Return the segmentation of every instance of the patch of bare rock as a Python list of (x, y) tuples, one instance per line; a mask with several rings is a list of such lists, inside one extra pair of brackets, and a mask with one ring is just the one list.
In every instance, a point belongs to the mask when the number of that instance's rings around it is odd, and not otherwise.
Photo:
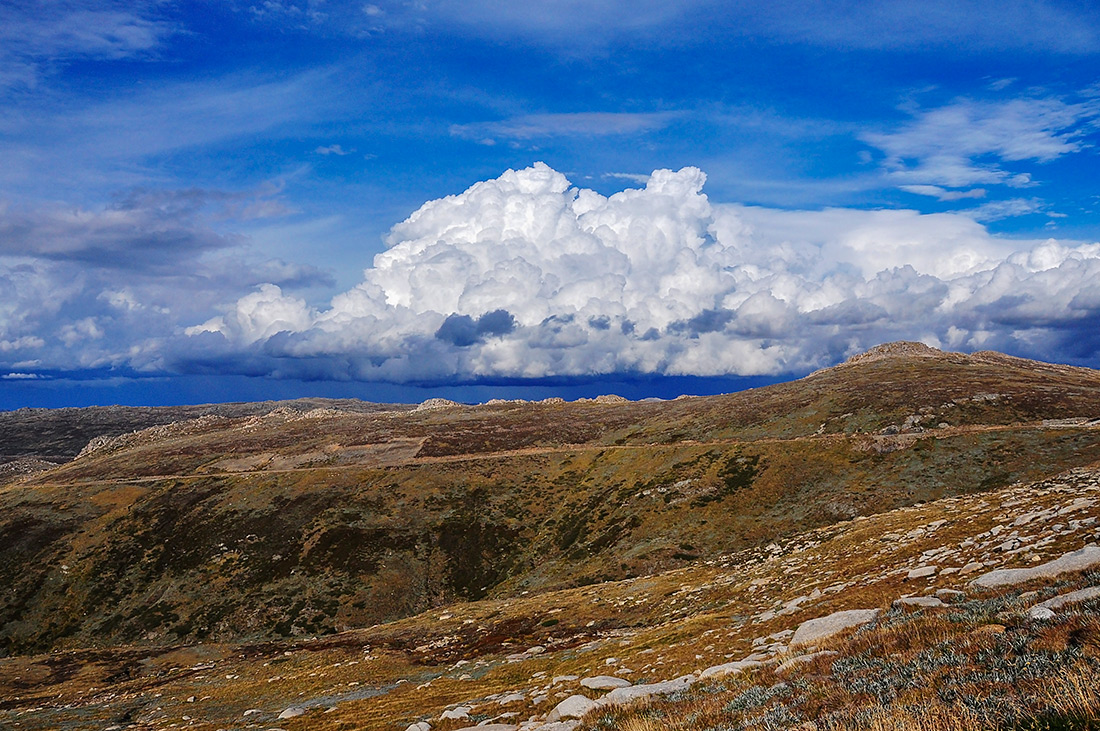
[(1090, 544), (1079, 550), (1065, 554), (1057, 559), (1034, 567), (1017, 569), (1004, 569), (991, 571), (975, 579), (972, 583), (983, 588), (999, 588), (1019, 585), (1038, 579), (1052, 579), (1066, 573), (1088, 570), (1100, 565), (1100, 547)]

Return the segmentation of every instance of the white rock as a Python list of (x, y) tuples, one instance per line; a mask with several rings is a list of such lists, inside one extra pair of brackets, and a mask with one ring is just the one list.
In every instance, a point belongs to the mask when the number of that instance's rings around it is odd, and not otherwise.
[(696, 680), (694, 675), (686, 675), (675, 679), (663, 682), (626, 687), (616, 689), (599, 699), (598, 703), (602, 706), (607, 705), (620, 705), (657, 695), (666, 695), (688, 689)]
[(737, 674), (753, 668), (763, 666), (761, 662), (749, 660), (742, 660), (718, 665), (707, 668), (699, 674), (699, 680), (715, 677), (720, 677), (732, 674)]
[(881, 611), (877, 609), (855, 609), (836, 612), (826, 616), (806, 621), (799, 625), (790, 643), (792, 647), (811, 645), (836, 635), (847, 629), (863, 625), (873, 621)]
[(1018, 585), (1036, 579), (1052, 579), (1064, 573), (1087, 570), (1100, 564), (1100, 547), (1091, 544), (1079, 550), (1065, 554), (1057, 559), (1031, 568), (994, 570), (975, 579), (972, 583), (987, 588), (994, 588)]
[(573, 731), (582, 723), (578, 720), (563, 721), (540, 723), (528, 726), (521, 726), (519, 731)]
[(514, 692), (501, 697), (498, 701), (498, 705), (506, 705), (511, 703), (523, 701), (527, 696), (521, 692)]
[(919, 597), (903, 597), (896, 600), (892, 603), (896, 605), (917, 606), (931, 608), (937, 608), (946, 606), (942, 600), (937, 597), (927, 596)]
[(582, 687), (597, 690), (608, 690), (627, 687), (631, 685), (630, 681), (620, 678), (612, 676), (597, 676), (593, 677), (586, 677), (579, 682)]
[(551, 681), (551, 685), (556, 685), (563, 682), (569, 682), (577, 680), (579, 676), (573, 675), (563, 675), (559, 676), (554, 676)]
[(455, 731), (518, 731), (519, 726), (514, 724), (484, 724), (484, 725), (464, 727)]
[(546, 720), (549, 722), (555, 722), (563, 719), (580, 718), (599, 706), (596, 702), (580, 694), (570, 696), (558, 704), (547, 716)]
[(455, 708), (444, 711), (441, 715), (441, 719), (446, 720), (464, 720), (468, 718), (472, 708), (465, 706), (460, 706)]
[(424, 721), (420, 721), (409, 725), (405, 731), (431, 731), (431, 725)]
[(1029, 610), (1028, 615), (1033, 619), (1052, 619), (1055, 615), (1055, 610), (1074, 604), (1100, 597), (1100, 587), (1090, 587), (1056, 596), (1036, 605)]
[(910, 570), (907, 575), (907, 579), (917, 579), (929, 577), (935, 575), (938, 567), (932, 566), (924, 566)]
[(304, 715), (306, 711), (300, 707), (292, 707), (287, 708), (279, 714), (277, 718), (281, 720), (286, 719), (295, 718)]
[(259, 713), (262, 713), (262, 709), (249, 709), (244, 711), (242, 715), (246, 717), (252, 715)]
[(793, 657), (782, 663), (775, 669), (775, 674), (781, 674), (792, 668), (812, 661), (816, 658), (834, 656), (838, 655), (837, 651), (826, 650)]

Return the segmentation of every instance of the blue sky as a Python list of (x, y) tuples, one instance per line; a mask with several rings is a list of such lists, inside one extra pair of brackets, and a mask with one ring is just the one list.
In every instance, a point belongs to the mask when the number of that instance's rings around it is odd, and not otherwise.
[(775, 2), (562, 1), (533, 8), (497, 0), (393, 2), (9, 2), (0, 5), (0, 407), (102, 403), (166, 403), (317, 394), (407, 401), (441, 393), (478, 400), (493, 394), (712, 391), (804, 373), (881, 342), (909, 338), (955, 350), (995, 349), (1048, 360), (1100, 367), (1097, 147), (1100, 125), (1100, 10), (1086, 2)]

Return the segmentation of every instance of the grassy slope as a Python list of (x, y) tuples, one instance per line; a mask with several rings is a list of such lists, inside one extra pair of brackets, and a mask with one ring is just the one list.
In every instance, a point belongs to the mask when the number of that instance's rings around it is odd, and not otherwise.
[(323, 634), (405, 616), (451, 602), (573, 586), (653, 573), (853, 517), (947, 496), (987, 490), (1100, 459), (1095, 428), (1043, 428), (1042, 419), (1100, 415), (1100, 377), (1097, 373), (990, 355), (886, 352), (791, 383), (727, 396), (649, 403), (518, 404), (372, 413), (278, 411), (264, 416), (207, 418), (139, 433), (41, 475), (0, 489), (0, 647), (10, 652), (137, 642), (226, 641)]
[[(295, 729), (399, 729), (416, 720), (430, 720), (437, 731), (459, 728), (471, 722), (438, 720), (445, 707), (470, 706), (472, 720), (515, 720), (544, 714), (568, 694), (600, 695), (554, 676), (614, 673), (638, 683), (665, 680), (761, 651), (771, 664), (746, 674), (698, 683), (686, 694), (586, 716), (582, 730), (631, 729), (791, 728), (810, 720), (816, 728), (861, 729), (1043, 728), (1036, 720), (1054, 721), (1052, 728), (1087, 729), (1100, 711), (1100, 601), (1087, 602), (1046, 621), (1028, 619), (1025, 609), (1048, 596), (1100, 583), (1100, 574), (1071, 574), (1002, 590), (975, 589), (968, 581), (990, 568), (1036, 565), (1095, 540), (1100, 508), (1100, 465), (1034, 484), (951, 498), (846, 522), (657, 575), (573, 589), (458, 604), (392, 623), (318, 639), (247, 645), (212, 644), (53, 653), (0, 660), (0, 722), (26, 729), (99, 728), (115, 723), (139, 728), (256, 726)], [(777, 663), (798, 653), (772, 640), (806, 620), (849, 608), (882, 608), (878, 622), (825, 643), (836, 654), (776, 675)], [(893, 608), (894, 599), (949, 588), (964, 592), (943, 609)], [(908, 570), (926, 564), (939, 568), (931, 578), (907, 580)], [(308, 709), (303, 717), (277, 721), (280, 711), (295, 704)], [(502, 705), (497, 700), (514, 690), (526, 693), (524, 699)], [(1021, 550), (999, 548), (1006, 537), (1013, 535)], [(957, 570), (976, 561), (984, 566), (964, 576)], [(1040, 510), (1050, 511), (1048, 519), (1024, 519)], [(540, 655), (524, 652), (535, 645), (546, 648)]]

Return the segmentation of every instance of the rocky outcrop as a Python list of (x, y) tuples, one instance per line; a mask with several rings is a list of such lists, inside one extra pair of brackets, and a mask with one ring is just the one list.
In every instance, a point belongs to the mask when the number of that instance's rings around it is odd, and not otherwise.
[(1066, 573), (1088, 570), (1100, 565), (1100, 547), (1090, 544), (1079, 550), (1067, 553), (1052, 561), (1031, 568), (994, 570), (975, 579), (972, 583), (983, 588), (997, 588), (1020, 585), (1038, 579), (1053, 579)]

